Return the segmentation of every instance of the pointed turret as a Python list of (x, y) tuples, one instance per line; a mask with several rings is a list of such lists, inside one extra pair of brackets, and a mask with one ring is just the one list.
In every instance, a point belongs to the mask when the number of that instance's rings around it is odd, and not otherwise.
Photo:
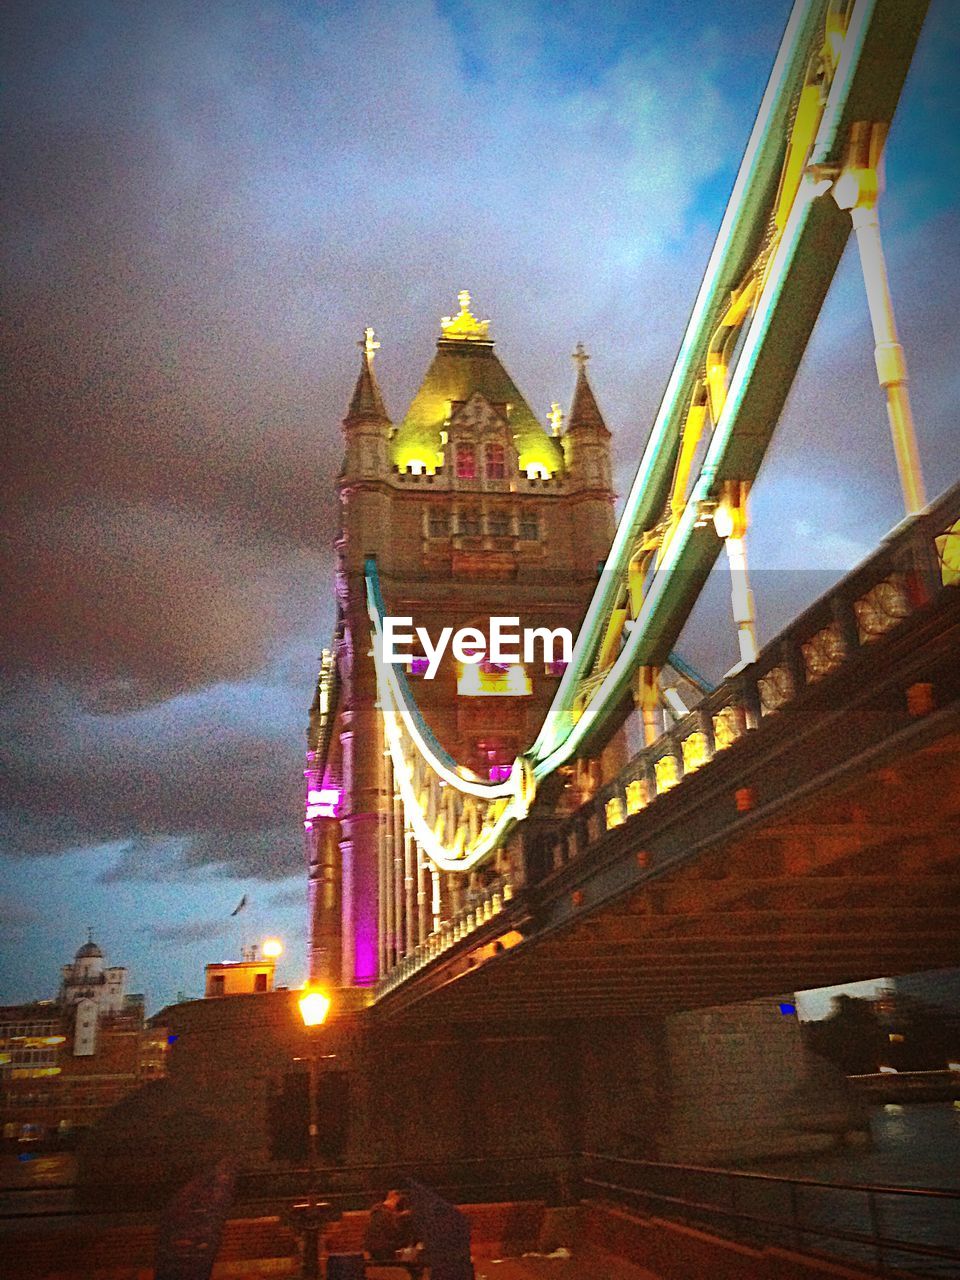
[(392, 428), (373, 368), (373, 358), (380, 344), (374, 340), (374, 330), (368, 327), (358, 345), (361, 350), (361, 366), (354, 392), (343, 423), (346, 447), (341, 481), (385, 479), (390, 473), (388, 446)]
[(573, 491), (581, 491), (591, 504), (596, 502), (596, 510), (585, 511), (586, 522), (592, 527), (605, 528), (612, 491), (610, 448), (611, 435), (604, 421), (586, 374), (586, 363), (590, 357), (579, 342), (572, 357), (578, 367), (577, 377), (571, 407), (562, 440), (569, 482)]
[(572, 358), (578, 365), (577, 378), (570, 412), (567, 421), (567, 434), (579, 429), (588, 429), (602, 438), (610, 438), (610, 433), (604, 421), (586, 374), (586, 363), (590, 358), (584, 348), (582, 343), (578, 343)]
[(361, 350), (361, 368), (344, 422), (348, 424), (363, 420), (375, 419), (390, 424), (382, 396), (373, 367), (373, 358), (380, 345), (374, 338), (374, 330), (369, 327), (364, 330), (364, 337), (357, 344)]

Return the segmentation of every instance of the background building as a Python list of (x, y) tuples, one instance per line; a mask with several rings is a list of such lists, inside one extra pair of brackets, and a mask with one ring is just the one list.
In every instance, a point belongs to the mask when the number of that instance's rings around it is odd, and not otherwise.
[(0, 1008), (0, 1122), (5, 1142), (39, 1141), (67, 1137), (92, 1124), (110, 1107), (141, 1084), (164, 1075), (167, 1038), (164, 1028), (144, 1028), (144, 996), (125, 993), (126, 968), (105, 966), (103, 952), (91, 938), (77, 952), (72, 963), (64, 966), (58, 999)]
[(209, 963), (205, 967), (205, 998), (228, 996), (267, 993), (273, 990), (276, 966), (276, 958), (261, 955), (258, 945), (243, 947), (240, 961), (225, 961)]

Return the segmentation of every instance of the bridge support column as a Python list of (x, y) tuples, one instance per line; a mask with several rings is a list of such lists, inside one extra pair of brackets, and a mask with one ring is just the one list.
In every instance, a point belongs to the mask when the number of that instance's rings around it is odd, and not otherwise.
[(340, 893), (341, 875), (337, 820), (320, 818), (315, 821), (311, 836), (311, 859), (309, 871), (309, 894), (311, 921), (309, 970), (311, 979), (332, 987), (339, 986), (341, 979), (341, 912)]
[[(378, 955), (380, 976), (384, 975), (393, 966), (392, 939), (391, 853), (388, 829), (381, 825), (378, 842)], [(389, 785), (391, 768), (389, 758), (384, 762)]]
[(893, 305), (879, 224), (878, 203), (883, 184), (882, 155), (887, 126), (860, 122), (852, 126), (847, 163), (833, 186), (833, 195), (840, 209), (849, 209), (857, 241), (875, 344), (875, 357), (879, 384), (885, 393), (888, 414), (907, 515), (915, 514), (927, 505), (910, 398), (905, 355), (897, 333)]
[(424, 942), (429, 933), (429, 918), (430, 888), (428, 882), (428, 871), (426, 858), (412, 834), (409, 830), (404, 837), (412, 851), (412, 855), (415, 861), (417, 882), (416, 898), (417, 910), (416, 936), (418, 945)]
[(649, 746), (656, 741), (662, 731), (662, 722), (659, 710), (659, 691), (657, 682), (660, 668), (651, 666), (641, 666), (638, 675), (638, 686), (634, 699), (640, 711), (645, 746)]
[(421, 939), (419, 935), (418, 900), (415, 860), (415, 851), (413, 847), (412, 835), (405, 829), (402, 810), (398, 802), (396, 811), (398, 836), (402, 843), (404, 864), (405, 922), (405, 954), (410, 955)]
[(737, 627), (739, 656), (741, 665), (748, 665), (756, 660), (758, 650), (757, 643), (754, 598), (749, 582), (745, 541), (748, 523), (747, 510), (748, 486), (746, 482), (727, 482), (724, 497), (713, 516), (717, 532), (724, 542), (731, 578), (731, 598), (733, 617)]
[(383, 756), (378, 713), (370, 703), (343, 711), (343, 729), (341, 733), (345, 782), (345, 797), (349, 808), (341, 820), (342, 914), (342, 959), (341, 980), (344, 985), (366, 985), (375, 980), (378, 972), (378, 928), (380, 920), (380, 866), (384, 840), (383, 785)]

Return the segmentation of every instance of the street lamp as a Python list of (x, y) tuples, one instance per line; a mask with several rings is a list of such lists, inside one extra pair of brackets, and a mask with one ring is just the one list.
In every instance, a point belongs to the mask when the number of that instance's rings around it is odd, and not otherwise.
[(276, 959), (283, 954), (284, 948), (282, 943), (279, 939), (273, 938), (268, 938), (263, 941), (261, 948), (261, 953), (265, 959)]
[(321, 990), (308, 984), (299, 998), (298, 1003), (301, 1017), (310, 1037), (309, 1070), (309, 1178), (308, 1203), (304, 1206), (297, 1206), (304, 1238), (304, 1252), (302, 1274), (303, 1280), (319, 1280), (318, 1249), (320, 1227), (328, 1216), (329, 1204), (318, 1200), (319, 1163), (318, 1150), (319, 1119), (318, 1115), (319, 1029), (325, 1021), (331, 1005), (330, 997)]

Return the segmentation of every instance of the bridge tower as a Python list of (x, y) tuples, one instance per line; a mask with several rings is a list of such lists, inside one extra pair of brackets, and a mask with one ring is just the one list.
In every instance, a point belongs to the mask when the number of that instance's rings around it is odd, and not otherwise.
[[(457, 315), (443, 318), (435, 355), (402, 420), (392, 423), (373, 368), (378, 344), (369, 328), (361, 341), (360, 372), (343, 424), (345, 457), (339, 478), (340, 530), (337, 540), (337, 621), (332, 646), (324, 656), (308, 729), (305, 830), (310, 889), (312, 977), (343, 986), (369, 984), (458, 906), (462, 878), (439, 874), (403, 827), (402, 812), (384, 752), (364, 583), (365, 561), (375, 557), (388, 612), (438, 635), (443, 627), (474, 626), (487, 634), (491, 616), (519, 617), (520, 627), (567, 627), (575, 635), (614, 531), (609, 434), (586, 375), (586, 352), (578, 345), (576, 386), (565, 429), (558, 405), (541, 424), (495, 352), (488, 322), (471, 314), (469, 294), (461, 291)], [(560, 664), (467, 665), (445, 656), (434, 679), (425, 679), (425, 656), (414, 651), (407, 673), (428, 726), (451, 755), (487, 779), (498, 780), (535, 736), (561, 675)]]

